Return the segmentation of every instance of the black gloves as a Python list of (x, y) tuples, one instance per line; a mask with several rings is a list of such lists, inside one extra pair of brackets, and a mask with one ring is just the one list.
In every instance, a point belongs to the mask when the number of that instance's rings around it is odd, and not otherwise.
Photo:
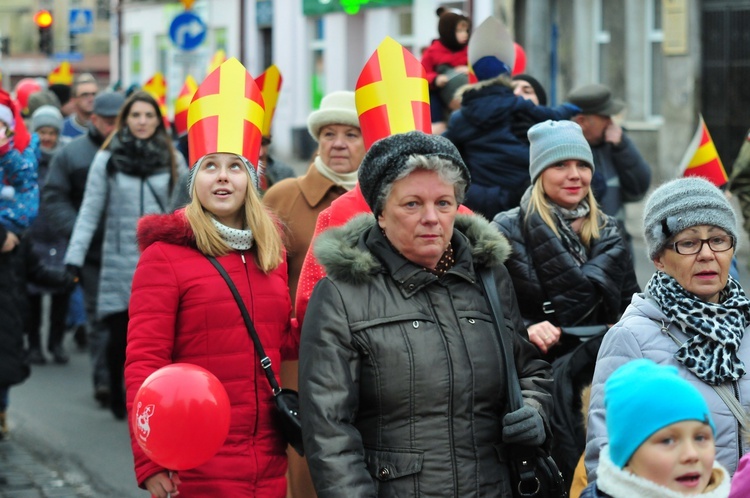
[(539, 446), (545, 441), (546, 437), (543, 420), (541, 416), (537, 410), (529, 406), (525, 406), (513, 412), (506, 414), (503, 419), (503, 442), (519, 444), (531, 446)]

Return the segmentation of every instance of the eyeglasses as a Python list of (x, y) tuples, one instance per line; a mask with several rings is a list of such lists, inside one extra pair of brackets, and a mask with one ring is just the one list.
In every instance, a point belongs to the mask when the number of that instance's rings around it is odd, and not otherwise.
[(78, 95), (78, 97), (85, 98), (92, 98), (96, 96), (98, 94), (95, 92), (86, 92)]
[(734, 237), (729, 235), (719, 235), (705, 239), (693, 238), (680, 240), (673, 243), (673, 248), (678, 254), (685, 255), (693, 255), (701, 252), (704, 244), (708, 244), (709, 248), (714, 252), (724, 252), (734, 247), (735, 243)]

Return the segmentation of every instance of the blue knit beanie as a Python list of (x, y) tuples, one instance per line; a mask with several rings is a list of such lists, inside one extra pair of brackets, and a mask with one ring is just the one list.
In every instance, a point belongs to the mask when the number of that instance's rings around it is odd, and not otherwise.
[(532, 185), (545, 169), (563, 160), (580, 160), (590, 165), (593, 173), (594, 169), (594, 162), (590, 146), (584, 137), (580, 127), (576, 122), (566, 120), (558, 121), (547, 120), (543, 122), (536, 124), (529, 129), (527, 134), (530, 142), (530, 164), (529, 171)]
[(628, 362), (617, 369), (605, 383), (604, 396), (610, 458), (618, 468), (624, 468), (638, 448), (652, 435), (665, 427), (675, 423), (694, 420), (708, 424), (715, 435), (716, 429), (706, 402), (697, 388), (679, 375), (676, 366), (660, 366), (648, 359), (639, 359)]
[(699, 177), (684, 177), (664, 183), (653, 192), (645, 204), (643, 224), (649, 258), (653, 259), (660, 254), (670, 239), (685, 229), (701, 225), (709, 225), (721, 228), (737, 240), (737, 220), (734, 210), (721, 190), (707, 180)]

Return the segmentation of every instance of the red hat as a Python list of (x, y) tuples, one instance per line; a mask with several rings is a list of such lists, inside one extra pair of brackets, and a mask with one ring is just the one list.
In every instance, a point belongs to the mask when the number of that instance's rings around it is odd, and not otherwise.
[(9, 110), (13, 117), (14, 122), (5, 123), (14, 130), (13, 147), (22, 152), (26, 149), (30, 141), (30, 136), (27, 130), (19, 109), (17, 103), (13, 101), (9, 93), (2, 89), (0, 89), (0, 108), (4, 107)]
[(355, 95), (356, 105), (365, 146), (367, 150), (376, 141), (394, 134), (418, 130), (427, 133), (431, 133), (431, 120), (429, 102), (429, 90), (424, 67), (411, 53), (391, 37), (386, 37), (368, 60), (360, 74), (356, 87)]

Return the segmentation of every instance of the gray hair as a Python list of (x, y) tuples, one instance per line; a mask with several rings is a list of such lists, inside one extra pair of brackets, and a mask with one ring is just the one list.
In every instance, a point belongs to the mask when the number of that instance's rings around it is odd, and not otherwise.
[(453, 161), (437, 156), (427, 156), (418, 154), (414, 154), (409, 156), (403, 168), (393, 181), (384, 186), (376, 201), (374, 213), (381, 213), (386, 202), (392, 191), (393, 185), (396, 181), (400, 180), (406, 177), (414, 171), (419, 169), (429, 171), (434, 171), (438, 174), (439, 178), (447, 184), (453, 185), (457, 205), (463, 202), (468, 185), (468, 183), (462, 171)]

